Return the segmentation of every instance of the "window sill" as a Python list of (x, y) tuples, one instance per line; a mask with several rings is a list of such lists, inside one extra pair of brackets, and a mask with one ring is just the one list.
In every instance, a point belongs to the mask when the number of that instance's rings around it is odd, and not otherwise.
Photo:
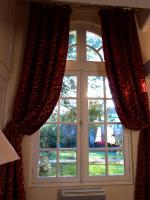
[(34, 183), (36, 182), (32, 183), (34, 182), (28, 184), (29, 187), (37, 188), (39, 187), (43, 187), (41, 188), (46, 187), (74, 187), (95, 186), (95, 187), (98, 186), (103, 186), (120, 185), (132, 185), (134, 184), (133, 180), (121, 180), (117, 181), (119, 180), (102, 181), (80, 182), (52, 182), (44, 181), (44, 179), (41, 183), (41, 181)]

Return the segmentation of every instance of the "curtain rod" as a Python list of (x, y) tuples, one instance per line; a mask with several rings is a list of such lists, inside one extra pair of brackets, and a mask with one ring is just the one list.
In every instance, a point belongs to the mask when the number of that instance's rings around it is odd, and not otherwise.
[(80, 3), (68, 2), (64, 2), (56, 1), (58, 2), (50, 1), (52, 2), (46, 1), (44, 1), (44, 2), (40, 0), (31, 0), (27, 2), (28, 1), (23, 0), (21, 1), (17, 0), (17, 5), (21, 4), (25, 4), (27, 5), (31, 3), (31, 2), (34, 3), (34, 2), (41, 3), (44, 7), (46, 4), (50, 6), (53, 5), (63, 5), (61, 6), (69, 5), (73, 8), (89, 7), (90, 9), (90, 7), (93, 8), (116, 8), (114, 7), (118, 8), (116, 7), (121, 8), (127, 10), (133, 10), (135, 11), (144, 10), (142, 9), (147, 10), (144, 8), (130, 7), (126, 6), (112, 5), (106, 5), (102, 4), (100, 5), (96, 4)]

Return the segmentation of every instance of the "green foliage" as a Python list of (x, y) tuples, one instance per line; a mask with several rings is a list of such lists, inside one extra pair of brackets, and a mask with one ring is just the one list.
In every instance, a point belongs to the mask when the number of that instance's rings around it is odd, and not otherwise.
[(103, 115), (103, 106), (98, 100), (96, 101), (89, 101), (89, 121), (92, 122), (97, 121), (95, 120), (100, 121), (101, 121), (101, 119)]
[(111, 175), (124, 175), (124, 166), (122, 164), (116, 163), (109, 163), (108, 170), (108, 174)]
[(61, 125), (60, 128), (60, 149), (61, 147), (64, 148), (72, 148), (76, 147), (76, 134), (77, 136), (76, 132), (77, 134), (76, 126), (74, 125), (68, 124), (64, 124), (66, 125)]
[(61, 109), (62, 107), (65, 111), (60, 114), (61, 121), (64, 122), (73, 122), (77, 121), (77, 113), (76, 100), (65, 100), (67, 99), (61, 101)]
[(105, 164), (90, 164), (89, 167), (89, 176), (95, 176), (100, 175), (98, 176), (102, 175), (105, 175), (106, 174), (105, 169)]
[(64, 76), (63, 81), (61, 93), (61, 96), (65, 97), (69, 96), (74, 97), (76, 96), (77, 88), (77, 78), (74, 76), (66, 76), (68, 75)]
[(46, 162), (48, 163), (41, 162), (40, 167), (39, 165), (39, 170), (38, 175), (41, 176), (46, 176), (44, 177), (52, 176), (50, 177), (55, 176), (56, 176), (56, 164), (54, 163), (50, 163)]
[(67, 160), (70, 160), (75, 162), (76, 160), (76, 152), (74, 151), (61, 151), (60, 154), (60, 163), (62, 161), (66, 161), (67, 163)]
[(57, 127), (55, 124), (46, 124), (42, 126), (40, 130), (40, 148), (54, 148), (56, 147), (57, 135), (56, 131)]
[(49, 165), (49, 161), (47, 156), (43, 156), (42, 158), (41, 156), (39, 167), (39, 175), (42, 176), (47, 176), (49, 174), (49, 170), (50, 166)]
[(60, 170), (59, 168), (60, 176), (76, 176), (76, 163), (68, 163), (70, 164), (66, 163), (62, 163), (64, 164), (60, 164)]

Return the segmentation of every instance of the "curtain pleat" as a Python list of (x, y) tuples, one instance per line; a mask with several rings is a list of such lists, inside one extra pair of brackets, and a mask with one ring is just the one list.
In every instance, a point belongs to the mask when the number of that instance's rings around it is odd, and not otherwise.
[(21, 74), (17, 92), (14, 103), (12, 119), (6, 126), (4, 130), (3, 130), (8, 139), (17, 152), (21, 159), (4, 165), (0, 166), (0, 200), (25, 200), (24, 184), (22, 160), (21, 147), (22, 140), (24, 135), (30, 135), (36, 132), (47, 120), (53, 111), (59, 98), (65, 69), (68, 48), (69, 32), (69, 21), (71, 10), (69, 6), (59, 6), (55, 5), (50, 7), (48, 6), (43, 7), (40, 3), (31, 3), (28, 31)]
[(140, 130), (140, 134), (138, 148), (137, 172), (136, 175), (135, 191), (134, 200), (146, 200), (150, 199), (150, 144), (150, 116), (148, 98), (147, 89), (144, 76), (143, 64), (142, 59), (139, 41), (135, 23), (133, 11), (121, 9), (122, 8), (114, 8), (112, 9), (106, 9), (100, 10), (99, 15), (100, 15), (102, 31), (103, 46), (107, 75), (113, 99), (117, 113), (120, 119), (122, 124), (127, 128), (133, 130)]

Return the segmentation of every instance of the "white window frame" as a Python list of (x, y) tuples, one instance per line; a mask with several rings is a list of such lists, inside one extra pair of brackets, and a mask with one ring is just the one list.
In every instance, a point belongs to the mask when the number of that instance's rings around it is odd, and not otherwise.
[[(123, 138), (124, 143), (124, 147), (125, 153), (124, 151), (125, 158), (124, 162), (125, 170), (126, 174), (125, 175), (101, 176), (97, 176), (93, 177), (88, 176), (88, 164), (87, 166), (88, 160), (88, 154), (84, 151), (82, 156), (84, 160), (82, 167), (83, 167), (82, 172), (83, 170), (83, 182), (99, 182), (100, 180), (103, 181), (126, 181), (130, 180), (131, 177), (130, 172), (130, 156), (127, 155), (130, 155), (130, 131), (126, 129), (124, 129), (124, 140)], [(83, 123), (87, 125), (83, 126), (86, 129), (84, 130), (83, 131), (85, 140), (83, 140), (83, 147), (88, 147), (88, 126), (87, 128), (88, 119), (85, 119), (87, 117), (85, 117)], [(83, 106), (84, 111), (83, 109), (84, 116), (89, 116), (88, 115), (87, 110), (88, 105), (86, 104), (88, 103), (85, 97), (82, 104), (86, 106)], [(84, 75), (85, 76), (84, 80), (86, 80), (86, 77), (91, 76), (101, 75), (98, 71), (96, 72), (85, 72)], [(86, 87), (86, 86), (87, 85), (83, 86)]]
[[(87, 164), (88, 158), (88, 154), (79, 147), (88, 146), (88, 134), (85, 141), (81, 136), (78, 139), (78, 152), (80, 157), (77, 156), (77, 162), (79, 163), (77, 167), (77, 172), (81, 171), (80, 172), (80, 177), (78, 173), (76, 177), (61, 177), (57, 178), (49, 177), (43, 177), (38, 178), (36, 175), (37, 173), (36, 168), (38, 156), (39, 136), (37, 133), (32, 136), (32, 140), (31, 144), (35, 147), (33, 153), (32, 159), (33, 161), (32, 167), (31, 178), (29, 181), (29, 185), (34, 187), (61, 186), (65, 186), (94, 185), (100, 185), (123, 184), (133, 184), (132, 171), (131, 153), (130, 134), (130, 130), (125, 130), (124, 138), (125, 154), (125, 170), (126, 174), (118, 176), (111, 176), (91, 177), (87, 176), (88, 172)], [(66, 68), (66, 74), (75, 75), (75, 73), (78, 77), (82, 76), (84, 77), (88, 75), (99, 75), (106, 76), (105, 63), (101, 62), (86, 61), (86, 54), (85, 37), (84, 35), (86, 31), (92, 32), (100, 36), (100, 27), (96, 25), (90, 23), (85, 25), (85, 22), (76, 22), (71, 24), (70, 31), (77, 30), (77, 61), (67, 61)], [(80, 102), (78, 106), (78, 116), (80, 112), (85, 112), (85, 115), (88, 115), (84, 109), (83, 105), (85, 102), (78, 96)], [(80, 86), (81, 90), (85, 86), (85, 82), (80, 82)], [(85, 123), (84, 119), (82, 123), (79, 118), (80, 124)], [(88, 131), (79, 130), (84, 132), (84, 135)], [(83, 42), (84, 46), (78, 45)], [(81, 30), (81, 34), (79, 36), (78, 34)], [(81, 127), (80, 129), (82, 129), (82, 125)]]

